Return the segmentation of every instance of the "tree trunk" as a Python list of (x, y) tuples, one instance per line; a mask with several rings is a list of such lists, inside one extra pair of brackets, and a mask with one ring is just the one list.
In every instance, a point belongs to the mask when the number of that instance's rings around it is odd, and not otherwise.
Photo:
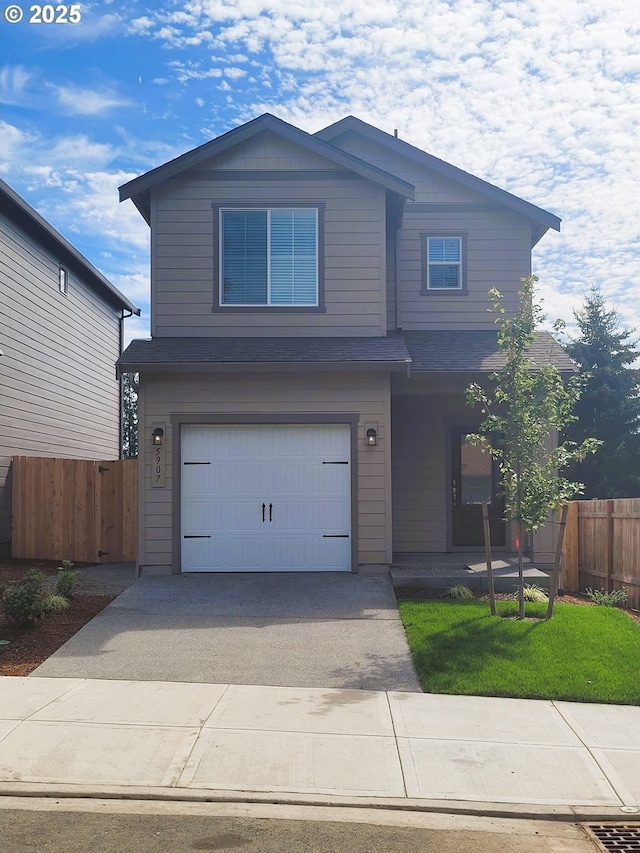
[(548, 607), (546, 617), (547, 620), (552, 618), (554, 602), (558, 587), (559, 580), (563, 557), (563, 547), (568, 511), (568, 504), (563, 505), (556, 550), (553, 570), (551, 576)]
[(518, 540), (517, 544), (518, 552), (518, 585), (519, 619), (525, 619), (524, 588), (523, 554), (523, 527), (522, 520), (519, 518), (517, 522)]
[(485, 553), (487, 569), (488, 588), (490, 603), (490, 611), (492, 616), (497, 616), (496, 609), (495, 592), (492, 568), (491, 543), (490, 534), (490, 528), (488, 512), (488, 505), (485, 501), (482, 505), (483, 531), (484, 533)]

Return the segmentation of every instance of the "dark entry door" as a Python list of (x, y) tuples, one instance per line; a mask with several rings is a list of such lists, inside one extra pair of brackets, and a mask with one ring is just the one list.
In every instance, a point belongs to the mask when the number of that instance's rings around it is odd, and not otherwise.
[(482, 548), (484, 544), (482, 517), (482, 504), (486, 502), (489, 506), (490, 529), (492, 545), (505, 546), (504, 502), (499, 485), (499, 469), (488, 453), (483, 453), (481, 448), (468, 443), (467, 437), (474, 429), (467, 427), (452, 429), (451, 499), (452, 505), (452, 546), (457, 547), (473, 547)]

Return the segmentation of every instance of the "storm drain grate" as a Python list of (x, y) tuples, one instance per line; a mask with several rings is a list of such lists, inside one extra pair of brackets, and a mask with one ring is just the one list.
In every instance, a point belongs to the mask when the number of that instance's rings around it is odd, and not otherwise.
[(640, 853), (640, 823), (612, 823), (602, 823), (582, 824), (590, 836), (599, 846), (606, 853), (613, 851), (617, 853)]

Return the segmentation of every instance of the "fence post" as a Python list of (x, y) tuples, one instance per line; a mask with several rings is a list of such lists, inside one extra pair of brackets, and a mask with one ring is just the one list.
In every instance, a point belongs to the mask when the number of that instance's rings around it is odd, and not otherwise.
[(606, 509), (606, 541), (607, 545), (606, 558), (606, 592), (612, 592), (612, 582), (614, 555), (614, 520), (613, 516), (614, 510), (614, 501), (608, 499)]
[(578, 592), (580, 587), (579, 578), (579, 565), (580, 561), (579, 546), (579, 502), (573, 501), (568, 505), (568, 509), (563, 546), (563, 573), (562, 588), (568, 592)]

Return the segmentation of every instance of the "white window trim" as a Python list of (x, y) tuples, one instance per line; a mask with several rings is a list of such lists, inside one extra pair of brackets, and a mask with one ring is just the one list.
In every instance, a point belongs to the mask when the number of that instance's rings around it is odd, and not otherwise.
[[(448, 292), (459, 291), (463, 289), (463, 244), (462, 237), (453, 235), (445, 236), (431, 235), (427, 237), (427, 255), (426, 259), (427, 267), (427, 289), (431, 291), (444, 292)], [(453, 240), (457, 240), (459, 248), (458, 251), (459, 261), (431, 261), (429, 257), (429, 246), (431, 240)], [(458, 269), (458, 286), (454, 288), (442, 287), (435, 287), (431, 285), (431, 268), (438, 266), (456, 266)]]
[[(420, 235), (421, 241), (421, 294), (434, 296), (448, 294), (454, 296), (468, 294), (468, 232), (461, 230), (450, 231), (433, 229), (429, 231), (422, 231)], [(459, 285), (454, 288), (432, 287), (430, 279), (429, 244), (430, 239), (458, 239), (460, 250), (460, 262), (434, 262), (433, 266), (440, 265), (451, 265), (455, 263), (459, 268)]]
[[(274, 207), (258, 207), (228, 206), (220, 207), (218, 244), (220, 248), (218, 261), (219, 303), (222, 308), (234, 308), (238, 309), (249, 308), (277, 309), (298, 308), (318, 308), (320, 304), (320, 275), (319, 264), (320, 244), (319, 211), (317, 207), (311, 206), (283, 206)], [(305, 211), (313, 210), (315, 215), (315, 301), (311, 303), (271, 303), (271, 213), (275, 210)], [(267, 215), (267, 298), (265, 302), (253, 303), (246, 303), (224, 302), (224, 293), (223, 269), (224, 261), (224, 244), (223, 229), (224, 215), (226, 211), (239, 212), (248, 212), (265, 211)]]
[(61, 264), (59, 265), (58, 284), (59, 290), (63, 295), (68, 296), (69, 292), (69, 273), (67, 268)]

